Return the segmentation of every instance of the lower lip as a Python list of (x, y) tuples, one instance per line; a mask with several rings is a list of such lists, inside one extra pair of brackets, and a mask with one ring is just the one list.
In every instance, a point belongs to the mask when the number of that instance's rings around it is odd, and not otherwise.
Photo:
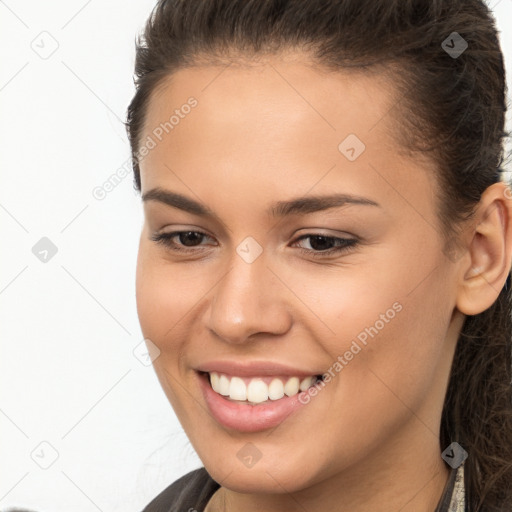
[(268, 401), (255, 405), (231, 401), (214, 391), (211, 387), (208, 374), (198, 373), (201, 389), (206, 402), (209, 409), (214, 418), (222, 425), (228, 428), (243, 432), (255, 432), (275, 427), (282, 423), (283, 421), (306, 404), (299, 401), (300, 394), (307, 394), (303, 391), (291, 397), (284, 397), (275, 401)]

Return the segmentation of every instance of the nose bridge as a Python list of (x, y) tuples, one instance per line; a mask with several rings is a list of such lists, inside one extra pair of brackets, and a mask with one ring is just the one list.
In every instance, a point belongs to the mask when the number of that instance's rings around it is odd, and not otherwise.
[(207, 325), (209, 329), (226, 342), (235, 343), (242, 343), (255, 333), (284, 334), (290, 327), (291, 321), (289, 313), (285, 305), (282, 293), (272, 280), (273, 275), (267, 267), (267, 262), (262, 250), (258, 250), (253, 241), (245, 239), (236, 249), (229, 263), (229, 268), (227, 272), (214, 289), (210, 305), (210, 312)]

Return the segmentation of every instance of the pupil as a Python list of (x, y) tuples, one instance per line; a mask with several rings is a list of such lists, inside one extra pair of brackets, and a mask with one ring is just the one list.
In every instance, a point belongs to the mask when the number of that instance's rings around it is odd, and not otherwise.
[[(194, 232), (183, 232), (185, 233), (180, 233), (179, 238), (181, 243), (186, 246), (194, 246), (194, 240), (200, 242), (201, 240), (202, 235), (200, 233)], [(193, 243), (189, 243), (191, 238)]]
[[(310, 244), (313, 249), (318, 250), (324, 250), (329, 249), (332, 244), (329, 238), (324, 236), (313, 236), (312, 238), (311, 236)], [(319, 244), (313, 241), (320, 240)]]

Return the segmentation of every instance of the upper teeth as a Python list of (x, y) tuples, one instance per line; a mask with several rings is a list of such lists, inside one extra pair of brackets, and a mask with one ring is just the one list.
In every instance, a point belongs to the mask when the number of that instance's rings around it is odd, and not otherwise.
[[(252, 403), (260, 403), (269, 399), (273, 400), (277, 400), (281, 398), (285, 395), (290, 396), (296, 395), (299, 391), (306, 391), (317, 377), (312, 376), (305, 377), (301, 380), (297, 377), (290, 377), (284, 382), (279, 378), (258, 378), (244, 379), (236, 376), (230, 377), (226, 375), (215, 372), (210, 372), (210, 382), (214, 391), (233, 400), (245, 401), (246, 400)], [(265, 380), (269, 381), (268, 385)]]

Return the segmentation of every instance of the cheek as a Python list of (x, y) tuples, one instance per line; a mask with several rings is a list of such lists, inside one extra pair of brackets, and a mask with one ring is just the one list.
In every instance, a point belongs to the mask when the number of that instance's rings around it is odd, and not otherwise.
[[(451, 313), (445, 279), (441, 275), (433, 276), (415, 289), (414, 284), (419, 282), (419, 274), (395, 279), (390, 273), (387, 278), (380, 277), (379, 293), (368, 292), (379, 279), (369, 273), (365, 276), (353, 276), (337, 283), (332, 279), (324, 282), (316, 280), (303, 289), (303, 293), (310, 298), (313, 310), (318, 311), (323, 325), (319, 327), (315, 337), (322, 344), (323, 351), (329, 354), (331, 361), (330, 371), (341, 403), (345, 403), (356, 417), (362, 418), (375, 414), (375, 419), (403, 415), (409, 408), (417, 409), (437, 385), (439, 369), (443, 367), (441, 360)], [(325, 324), (332, 332), (326, 337)]]
[(140, 325), (144, 336), (151, 339), (164, 352), (178, 340), (187, 339), (181, 335), (180, 330), (200, 297), (206, 295), (210, 287), (206, 279), (198, 279), (198, 272), (189, 265), (180, 266), (169, 262), (146, 243), (142, 242), (138, 252), (136, 279), (136, 301)]
[(173, 385), (179, 372), (180, 355), (183, 351), (182, 340), (188, 339), (183, 333), (183, 322), (194, 303), (196, 295), (188, 276), (162, 258), (148, 242), (141, 240), (138, 253), (136, 273), (136, 300), (139, 322), (143, 336), (157, 346), (160, 352), (157, 358), (153, 362), (153, 367), (161, 385), (173, 409), (178, 412), (183, 409), (179, 394)]

